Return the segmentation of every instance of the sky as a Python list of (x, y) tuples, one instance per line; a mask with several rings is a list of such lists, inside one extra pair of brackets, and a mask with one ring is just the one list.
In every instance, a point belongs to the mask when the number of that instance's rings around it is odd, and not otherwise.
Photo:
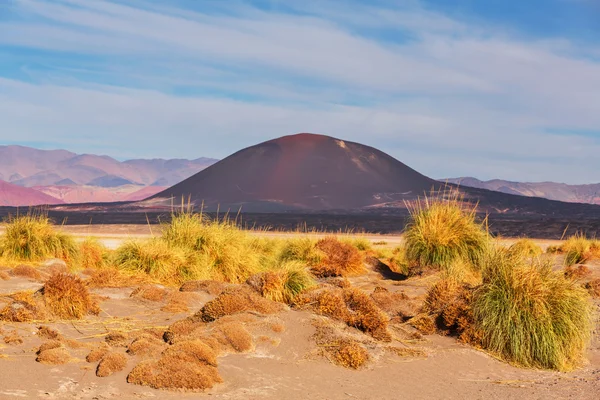
[(319, 133), (376, 147), (421, 172), (434, 178), (473, 176), (482, 179), (500, 178), (521, 181), (600, 182), (600, 0), (226, 0), (0, 0), (0, 144), (17, 144), (47, 149), (62, 148), (81, 153), (107, 154), (116, 158), (222, 158), (242, 148), (283, 135), (305, 132)]

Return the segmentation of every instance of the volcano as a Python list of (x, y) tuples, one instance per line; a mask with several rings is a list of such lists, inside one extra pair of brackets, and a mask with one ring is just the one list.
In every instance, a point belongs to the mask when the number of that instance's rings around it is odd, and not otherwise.
[(218, 205), (222, 207), (242, 207), (246, 210), (312, 210), (355, 209), (397, 201), (422, 195), (441, 184), (421, 174), (394, 158), (372, 147), (323, 135), (301, 133), (264, 142), (241, 150), (172, 187), (155, 195), (150, 199), (190, 199), (195, 204), (203, 203), (208, 209)]

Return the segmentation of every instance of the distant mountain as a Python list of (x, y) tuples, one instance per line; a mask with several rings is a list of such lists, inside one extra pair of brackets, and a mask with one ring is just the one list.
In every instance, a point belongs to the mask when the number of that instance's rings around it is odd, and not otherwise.
[[(64, 150), (40, 150), (28, 147), (12, 146), (0, 146), (0, 180), (6, 181), (14, 185), (31, 188), (65, 202), (106, 202), (131, 200), (139, 200), (144, 193), (149, 196), (165, 188), (175, 184), (198, 172), (217, 161), (210, 158), (199, 158), (194, 160), (176, 159), (138, 159), (121, 162), (110, 157), (87, 154), (80, 155)], [(154, 189), (145, 189), (149, 186), (157, 187)], [(20, 205), (15, 203), (6, 205)]]
[(63, 202), (58, 199), (30, 188), (27, 188), (16, 185), (0, 180), (0, 206), (28, 206), (54, 204), (62, 204)]
[(548, 182), (517, 182), (495, 179), (494, 180), (482, 181), (472, 177), (448, 178), (448, 182), (458, 184), (462, 186), (491, 190), (504, 193), (513, 194), (531, 197), (539, 197), (566, 202), (579, 203), (600, 204), (600, 184), (570, 185), (562, 183)]

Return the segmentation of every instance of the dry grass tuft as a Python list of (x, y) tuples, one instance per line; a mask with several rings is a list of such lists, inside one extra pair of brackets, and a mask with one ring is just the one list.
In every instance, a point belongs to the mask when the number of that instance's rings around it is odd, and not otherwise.
[(110, 346), (109, 346), (105, 343), (101, 343), (99, 346), (91, 350), (89, 354), (87, 355), (86, 360), (86, 361), (90, 363), (94, 363), (100, 361), (104, 356), (110, 352)]
[(470, 263), (477, 264), (481, 259), (489, 244), (489, 236), (481, 224), (476, 221), (476, 206), (468, 206), (457, 191), (447, 191), (415, 202), (409, 205), (410, 218), (405, 230), (405, 236), (406, 260), (410, 266), (427, 267), (433, 267), (437, 269), (446, 269), (458, 260)]
[(129, 335), (125, 332), (118, 331), (114, 331), (109, 333), (109, 334), (105, 336), (105, 343), (112, 347), (128, 347)]
[(434, 317), (428, 314), (421, 313), (409, 320), (409, 323), (421, 333), (427, 335), (431, 335), (437, 333), (437, 327), (436, 322)]
[(108, 266), (110, 258), (109, 250), (95, 238), (86, 238), (79, 246), (77, 265), (82, 269), (100, 269)]
[(10, 275), (4, 271), (0, 271), (0, 279), (6, 281), (11, 279)]
[(0, 321), (15, 322), (29, 322), (35, 320), (40, 320), (45, 318), (47, 314), (44, 305), (39, 296), (34, 296), (33, 292), (17, 292), (9, 296), (11, 298), (12, 302), (6, 305), (0, 312)]
[(190, 340), (179, 342), (169, 347), (161, 354), (168, 357), (179, 358), (183, 362), (200, 362), (215, 367), (217, 366), (217, 355), (213, 348), (201, 340)]
[(4, 343), (11, 345), (18, 345), (23, 343), (23, 339), (21, 335), (15, 330), (12, 331), (5, 335), (3, 339)]
[(332, 235), (318, 241), (316, 245), (317, 249), (323, 252), (324, 256), (320, 262), (312, 267), (313, 274), (318, 277), (347, 276), (358, 275), (365, 272), (364, 263), (364, 258), (363, 254), (350, 244), (342, 242)]
[(219, 343), (227, 348), (231, 348), (236, 352), (248, 352), (254, 349), (254, 345), (252, 336), (248, 331), (240, 322), (230, 322), (218, 328), (216, 338)]
[(568, 279), (578, 280), (584, 278), (588, 276), (592, 273), (590, 269), (583, 265), (567, 265), (564, 270), (564, 276)]
[(275, 323), (270, 325), (270, 327), (273, 332), (278, 333), (283, 333), (285, 330), (285, 325), (281, 323)]
[(151, 285), (147, 285), (145, 286), (138, 287), (131, 293), (130, 297), (142, 298), (149, 301), (158, 302), (165, 300), (168, 292), (163, 288)]
[(589, 293), (593, 298), (600, 298), (600, 279), (595, 279), (585, 284), (584, 287)]
[(123, 370), (127, 365), (127, 360), (126, 356), (121, 353), (111, 352), (105, 355), (100, 361), (96, 370), (96, 375), (99, 377), (107, 377), (115, 373)]
[(61, 340), (63, 337), (59, 332), (47, 326), (38, 326), (38, 330), (36, 334), (42, 338), (53, 340)]
[(88, 269), (83, 272), (90, 277), (85, 281), (89, 287), (98, 288), (113, 288), (130, 287), (146, 283), (150, 280), (148, 278), (139, 274), (126, 274), (116, 268), (106, 267), (107, 268), (95, 269)]
[(274, 270), (257, 274), (249, 278), (246, 283), (249, 285), (264, 297), (273, 301), (291, 304), (296, 297), (303, 292), (315, 286), (316, 284), (312, 275), (305, 265), (297, 261), (287, 261), (280, 265)]
[(600, 241), (587, 239), (585, 236), (578, 234), (567, 239), (559, 248), (559, 252), (565, 254), (565, 265), (568, 266), (585, 263), (589, 261), (600, 257)]
[(535, 257), (540, 256), (543, 252), (542, 248), (536, 244), (533, 240), (526, 238), (522, 238), (517, 241), (509, 247), (508, 251), (512, 253), (517, 255), (521, 255), (525, 257)]
[(368, 351), (359, 343), (355, 341), (342, 341), (334, 344), (335, 348), (333, 359), (336, 364), (346, 368), (357, 369), (366, 364), (370, 358)]
[(39, 280), (41, 279), (41, 275), (37, 269), (29, 265), (18, 265), (17, 267), (13, 268), (10, 272), (11, 276), (16, 276), (23, 277), (35, 280)]
[(42, 214), (30, 214), (14, 217), (10, 217), (5, 223), (5, 233), (0, 239), (0, 256), (4, 257), (9, 260), (20, 261), (31, 261), (33, 262), (42, 261), (49, 258), (60, 258), (67, 262), (71, 261), (77, 257), (77, 247), (72, 237), (64, 233), (55, 231), (54, 227), (48, 217)]
[(227, 286), (227, 284), (218, 281), (210, 280), (204, 280), (200, 281), (190, 281), (186, 282), (178, 289), (182, 292), (204, 292), (211, 295), (216, 296), (220, 294)]
[(215, 299), (206, 303), (202, 309), (194, 315), (194, 319), (210, 322), (225, 316), (247, 311), (252, 311), (264, 314), (273, 314), (283, 309), (279, 304), (264, 298), (247, 286), (242, 286), (231, 288), (224, 291)]
[(473, 304), (473, 311), (477, 325), (482, 332), (482, 341), (483, 347), (508, 361), (527, 367), (554, 369), (562, 371), (572, 369), (581, 363), (592, 332), (591, 314), (592, 310), (587, 292), (577, 282), (565, 278), (563, 273), (553, 272), (551, 263), (536, 259), (532, 262), (505, 252), (498, 251), (490, 255), (483, 269), (483, 285), (476, 292)]
[(98, 304), (92, 298), (84, 282), (78, 276), (62, 273), (53, 275), (49, 278), (41, 289), (46, 305), (53, 314), (60, 318), (67, 319), (82, 319), (87, 313), (98, 314), (99, 310)]
[(68, 363), (71, 359), (70, 355), (67, 350), (63, 347), (57, 347), (40, 352), (37, 356), (36, 361), (43, 364), (52, 365), (62, 365)]
[(174, 292), (169, 295), (168, 300), (166, 305), (161, 308), (161, 311), (173, 313), (180, 313), (189, 311), (188, 302), (195, 297), (195, 293), (187, 292)]
[(63, 345), (60, 341), (56, 340), (48, 340), (41, 344), (36, 353), (38, 355), (44, 351), (58, 348), (63, 347)]
[(128, 345), (127, 352), (128, 354), (133, 355), (147, 356), (159, 354), (164, 351), (167, 345), (164, 341), (159, 339), (154, 336), (146, 334), (143, 334), (132, 341), (132, 343)]

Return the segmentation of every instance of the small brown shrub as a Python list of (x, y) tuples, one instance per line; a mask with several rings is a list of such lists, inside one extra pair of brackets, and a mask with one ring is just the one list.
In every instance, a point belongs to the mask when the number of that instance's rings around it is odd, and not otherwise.
[(188, 302), (195, 294), (191, 292), (174, 292), (169, 295), (167, 304), (161, 308), (161, 311), (173, 313), (181, 313), (189, 311)]
[(419, 314), (408, 321), (414, 327), (421, 333), (426, 335), (430, 335), (436, 333), (437, 329), (435, 318), (430, 315), (426, 314)]
[(246, 311), (252, 311), (264, 314), (272, 314), (281, 310), (282, 306), (279, 304), (264, 298), (259, 295), (247, 286), (242, 286), (226, 290), (213, 300), (206, 303), (202, 309), (194, 315), (194, 319), (208, 322), (213, 321), (226, 315), (230, 315)]
[(584, 278), (588, 276), (592, 273), (590, 269), (583, 265), (567, 265), (564, 270), (564, 274), (566, 278), (570, 279), (577, 280)]
[(146, 356), (160, 354), (166, 348), (167, 344), (163, 341), (159, 339), (154, 336), (147, 334), (142, 334), (142, 335), (133, 340), (129, 345), (127, 349), (127, 353), (131, 355), (135, 355)]
[(316, 265), (312, 267), (312, 272), (318, 277), (347, 276), (362, 274), (365, 270), (364, 265), (364, 256), (358, 249), (350, 244), (339, 241), (336, 237), (331, 236), (320, 240), (316, 243), (316, 248), (324, 253), (325, 257)]
[(328, 277), (330, 278), (325, 278), (321, 281), (322, 283), (331, 285), (335, 287), (344, 288), (348, 288), (352, 286), (350, 282), (347, 278), (337, 277)]
[(10, 322), (31, 322), (29, 321), (44, 319), (46, 316), (46, 311), (44, 306), (39, 297), (30, 292), (17, 292), (9, 296), (12, 300), (12, 302), (5, 306), (0, 312), (0, 320)]
[(18, 345), (23, 343), (23, 340), (21, 336), (16, 330), (14, 330), (4, 336), (4, 343), (11, 345)]
[(35, 280), (39, 280), (41, 279), (41, 275), (38, 270), (33, 267), (29, 265), (19, 265), (11, 270), (11, 275), (16, 276), (18, 276)]
[(584, 286), (585, 289), (587, 289), (591, 296), (595, 298), (600, 298), (600, 279), (596, 279), (586, 283)]
[(221, 335), (217, 336), (217, 340), (223, 345), (230, 347), (237, 352), (247, 352), (253, 349), (254, 345), (252, 336), (240, 322), (231, 322), (222, 326), (218, 331)]
[(163, 340), (168, 343), (173, 344), (177, 338), (179, 338), (187, 336), (200, 327), (204, 325), (201, 319), (197, 317), (190, 317), (177, 321), (170, 325), (163, 335)]
[(129, 337), (128, 336), (125, 332), (118, 331), (114, 331), (109, 333), (109, 334), (105, 336), (105, 343), (112, 347), (127, 347), (128, 345), (128, 341)]
[(271, 330), (276, 333), (281, 333), (285, 331), (285, 325), (281, 323), (275, 323), (271, 325)]
[(168, 292), (164, 289), (159, 287), (150, 285), (138, 287), (131, 293), (130, 297), (141, 298), (150, 301), (159, 302), (165, 299)]
[(220, 294), (227, 286), (227, 284), (222, 282), (211, 280), (203, 280), (199, 281), (190, 281), (186, 282), (178, 289), (182, 292), (204, 292), (211, 295), (216, 296)]
[(101, 343), (99, 346), (92, 350), (90, 352), (87, 356), (86, 359), (87, 362), (92, 363), (100, 361), (110, 350), (110, 347), (105, 343)]
[(47, 350), (63, 347), (62, 343), (60, 341), (56, 340), (48, 340), (41, 344), (36, 353), (38, 355), (43, 352)]
[(35, 360), (38, 362), (49, 365), (60, 365), (68, 363), (71, 359), (70, 355), (67, 350), (63, 347), (56, 347), (58, 348), (53, 348), (40, 352)]
[(128, 275), (115, 268), (102, 268), (97, 270), (93, 269), (89, 269), (84, 271), (90, 277), (85, 281), (89, 287), (100, 288), (113, 288), (130, 287), (146, 283), (149, 280), (141, 274), (135, 275)]
[(164, 356), (157, 361), (153, 360), (144, 361), (135, 366), (127, 377), (127, 382), (135, 384), (148, 386), (157, 389), (202, 390), (212, 388), (215, 384), (223, 382), (219, 374), (217, 368), (200, 362), (182, 362), (180, 358), (169, 356)]
[(355, 341), (343, 341), (337, 345), (333, 357), (335, 363), (346, 368), (357, 369), (366, 364), (370, 357), (368, 351), (359, 343)]
[(110, 352), (103, 357), (99, 363), (95, 374), (99, 377), (106, 377), (112, 375), (113, 373), (122, 371), (127, 365), (127, 360), (126, 356), (120, 353)]
[(215, 367), (217, 366), (217, 355), (213, 349), (202, 340), (189, 340), (185, 341), (179, 342), (167, 348), (162, 354), (167, 357), (178, 358), (183, 362), (200, 362)]
[(99, 314), (99, 309), (98, 304), (92, 299), (84, 282), (76, 276), (70, 274), (61, 273), (51, 276), (45, 283), (41, 290), (46, 304), (52, 313), (60, 318), (67, 319), (82, 319), (87, 313)]
[(10, 275), (4, 271), (0, 271), (0, 279), (6, 281), (6, 280), (10, 280)]
[(38, 328), (37, 335), (43, 338), (47, 339), (56, 340), (60, 340), (62, 339), (62, 335), (57, 331), (47, 326), (38, 326)]

